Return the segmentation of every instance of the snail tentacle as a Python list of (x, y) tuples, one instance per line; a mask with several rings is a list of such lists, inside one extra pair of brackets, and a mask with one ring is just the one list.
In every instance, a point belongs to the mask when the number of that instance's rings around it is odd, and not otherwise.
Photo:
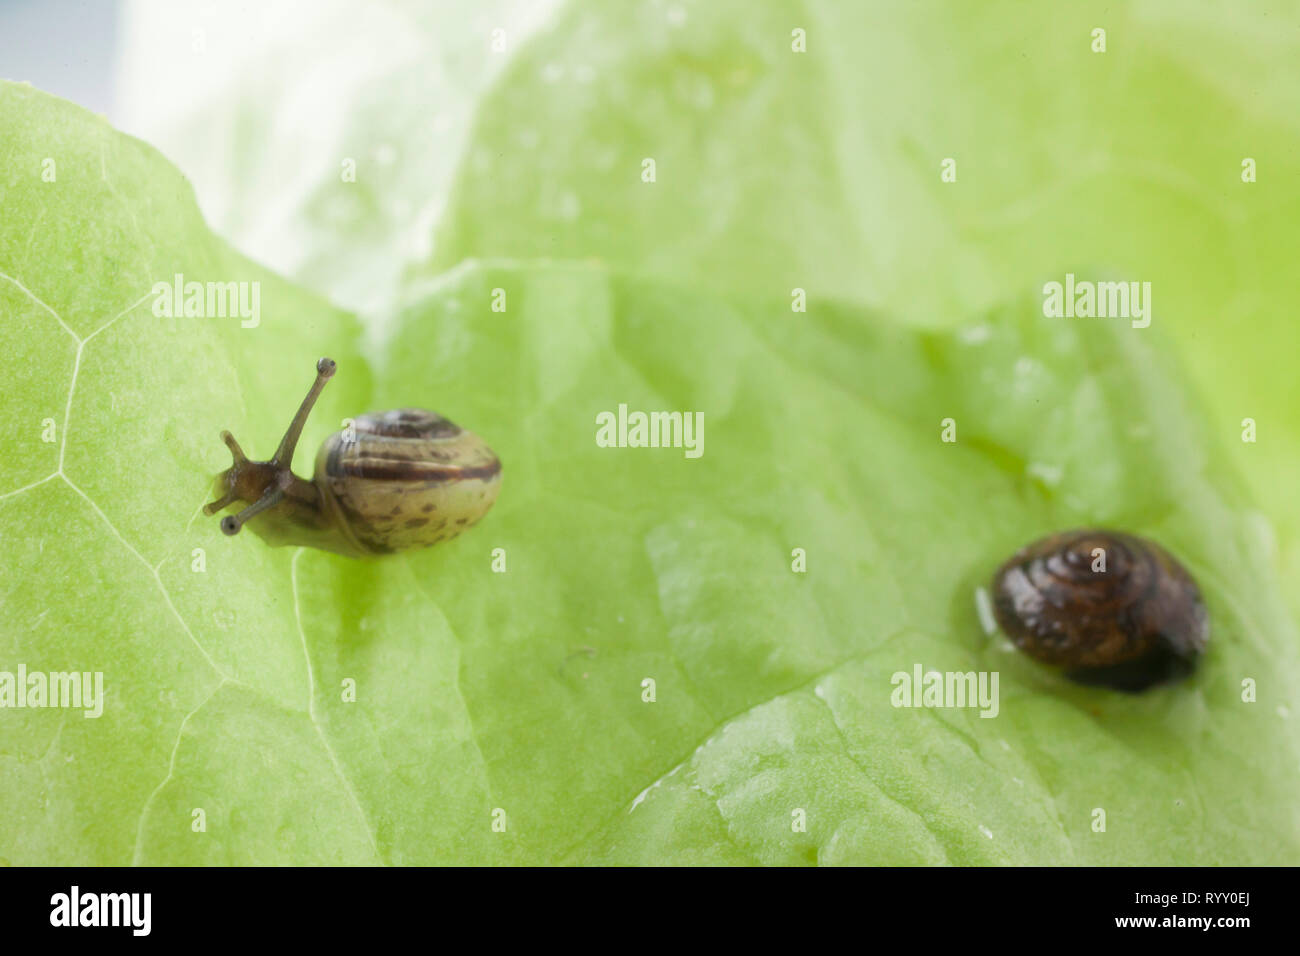
[(270, 461), (274, 465), (289, 469), (298, 442), (306, 422), (323, 388), (333, 376), (336, 370), (336, 363), (328, 357), (323, 357), (317, 361), (317, 376), (286, 431), (275, 453)]

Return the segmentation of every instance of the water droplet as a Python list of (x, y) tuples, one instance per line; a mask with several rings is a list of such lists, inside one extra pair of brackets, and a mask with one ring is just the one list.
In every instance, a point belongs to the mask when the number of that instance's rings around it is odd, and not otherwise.
[(700, 110), (708, 110), (713, 106), (715, 97), (712, 84), (706, 80), (701, 78), (693, 87), (690, 99), (694, 106)]
[(1143, 439), (1150, 437), (1151, 433), (1151, 428), (1149, 424), (1145, 422), (1135, 422), (1130, 424), (1127, 430), (1127, 434), (1132, 438)]
[(993, 614), (990, 596), (985, 586), (978, 586), (974, 593), (976, 607), (980, 622), (985, 634), (990, 635), (995, 631), (997, 626)]
[(1063, 466), (1035, 462), (1026, 465), (1026, 473), (1031, 477), (1037, 478), (1050, 487), (1055, 487), (1060, 484), (1064, 474)]
[(1029, 356), (1022, 356), (1015, 362), (1014, 372), (1017, 377), (1023, 379), (1036, 375), (1041, 369), (1041, 364), (1035, 359)]
[(581, 210), (580, 200), (572, 191), (566, 191), (560, 197), (557, 206), (557, 210), (559, 218), (569, 221), (576, 220)]

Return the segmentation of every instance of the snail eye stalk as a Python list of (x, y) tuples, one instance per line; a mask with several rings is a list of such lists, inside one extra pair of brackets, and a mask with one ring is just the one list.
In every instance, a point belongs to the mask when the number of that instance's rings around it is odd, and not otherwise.
[(271, 461), (273, 466), (286, 468), (290, 467), (295, 450), (305, 424), (321, 392), (336, 370), (336, 363), (328, 357), (323, 357), (317, 361), (317, 376), (287, 429)]
[(250, 518), (273, 506), (283, 499), (285, 492), (283, 487), (276, 487), (269, 490), (259, 500), (235, 515), (229, 515), (223, 518), (220, 526), (225, 535), (235, 535)]

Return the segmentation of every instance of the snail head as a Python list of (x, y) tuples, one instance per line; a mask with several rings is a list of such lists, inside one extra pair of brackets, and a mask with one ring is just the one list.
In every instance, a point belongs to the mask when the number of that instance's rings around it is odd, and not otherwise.
[(316, 378), (285, 433), (273, 457), (264, 461), (248, 459), (231, 432), (223, 430), (220, 436), (232, 454), (232, 466), (215, 477), (213, 489), (218, 498), (204, 506), (204, 514), (212, 515), (237, 501), (248, 503), (238, 514), (223, 516), (220, 529), (227, 535), (235, 535), (249, 519), (279, 503), (295, 480), (291, 468), (294, 452), (308, 417), (319, 395), (336, 370), (336, 363), (331, 358), (320, 358), (316, 364)]

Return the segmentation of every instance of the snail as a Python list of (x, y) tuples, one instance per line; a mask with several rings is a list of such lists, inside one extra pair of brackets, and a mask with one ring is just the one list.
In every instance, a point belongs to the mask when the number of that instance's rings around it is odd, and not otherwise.
[(335, 373), (336, 362), (322, 357), (316, 364), (317, 376), (270, 461), (254, 461), (246, 457), (229, 430), (220, 434), (233, 456), (233, 465), (218, 476), (213, 486), (219, 497), (203, 508), (209, 516), (238, 501), (248, 504), (239, 513), (221, 518), (221, 530), (233, 536), (253, 518), (252, 530), (270, 544), (308, 546), (354, 557), (367, 557), (426, 547), (456, 536), (483, 517), (497, 498), (501, 481), (501, 462), (483, 440), (433, 412), (407, 408), (359, 416), (350, 429), (334, 433), (325, 440), (317, 454), (314, 479), (310, 482), (291, 472), (293, 454), (306, 421), (324, 386)]
[(1000, 567), (993, 578), (993, 610), (1000, 628), (1021, 651), (1043, 663), (1063, 668), (1067, 676), (1075, 681), (1132, 692), (1187, 675), (1194, 667), (1208, 641), (1208, 614), (1197, 585), (1182, 565), (1158, 544), (1132, 534), (1086, 528), (1051, 535), (1023, 547)]

